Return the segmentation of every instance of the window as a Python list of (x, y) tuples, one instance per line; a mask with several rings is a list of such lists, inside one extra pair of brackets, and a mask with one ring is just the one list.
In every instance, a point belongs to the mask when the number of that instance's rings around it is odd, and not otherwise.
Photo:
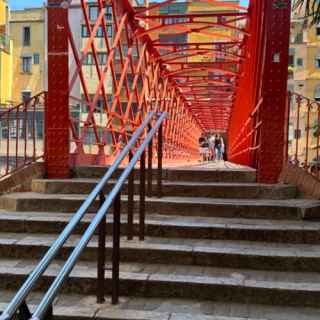
[(106, 12), (105, 17), (107, 20), (111, 20), (112, 18), (112, 7), (109, 5), (107, 5), (105, 9), (106, 9)]
[(94, 6), (90, 6), (89, 9), (89, 17), (90, 21), (96, 21), (98, 17), (99, 13), (98, 7)]
[(294, 67), (294, 55), (289, 55), (289, 63), (288, 63), (290, 67)]
[(316, 68), (320, 68), (320, 56), (317, 56), (315, 59), (315, 66)]
[(30, 27), (23, 27), (23, 46), (30, 46), (31, 38), (31, 32)]
[[(97, 6), (90, 6), (89, 9), (89, 17), (90, 21), (96, 21), (98, 19), (99, 13), (99, 7)], [(107, 20), (111, 20), (112, 18), (112, 7), (109, 5), (105, 7), (105, 19)]]
[(32, 57), (22, 57), (22, 72), (25, 73), (31, 73), (32, 59)]
[(29, 101), (31, 97), (31, 91), (27, 90), (21, 92), (22, 101), (25, 102)]
[(300, 139), (301, 137), (301, 129), (297, 129), (295, 130), (294, 131), (294, 138), (296, 139)]
[(317, 25), (316, 28), (316, 36), (318, 36), (319, 38), (320, 34), (320, 25)]
[(297, 66), (302, 67), (303, 67), (303, 59), (301, 58), (297, 58)]
[(300, 32), (299, 33), (295, 35), (294, 42), (297, 44), (302, 44), (303, 42), (303, 34), (304, 33)]
[(89, 37), (89, 33), (86, 25), (82, 25), (82, 29), (81, 33), (83, 38)]
[(93, 63), (93, 58), (92, 53), (88, 53), (83, 63), (83, 65), (92, 65)]
[(34, 59), (34, 64), (37, 65), (40, 63), (40, 54), (36, 53), (34, 55), (33, 61)]
[(102, 66), (106, 65), (107, 61), (107, 54), (105, 53), (98, 53), (98, 56), (99, 64)]
[(316, 101), (320, 101), (320, 85), (318, 85), (315, 89), (315, 91), (314, 96)]
[[(82, 31), (81, 33), (83, 38), (89, 38), (90, 36), (89, 31), (86, 25), (82, 25)], [(103, 38), (104, 36), (102, 26), (99, 26), (99, 27), (96, 33), (96, 38)], [(108, 36), (108, 37), (112, 37), (112, 25), (106, 25), (106, 29)], [(94, 26), (92, 24), (91, 28), (93, 31)]]

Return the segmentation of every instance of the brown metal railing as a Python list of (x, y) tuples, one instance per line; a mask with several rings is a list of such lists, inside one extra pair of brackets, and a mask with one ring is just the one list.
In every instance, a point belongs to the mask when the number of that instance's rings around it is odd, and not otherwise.
[(297, 165), (317, 178), (320, 179), (320, 102), (303, 96), (297, 93), (289, 92), (288, 97), (289, 106), (288, 111), (288, 132), (287, 155), (287, 159), (289, 163)]
[(45, 150), (44, 138), (45, 132), (45, 116), (46, 96), (46, 92), (42, 92), (37, 95), (16, 106), (1, 110), (0, 115), (0, 178), (4, 177), (25, 166), (44, 157)]
[[(33, 314), (32, 319), (41, 320), (52, 316), (52, 303), (74, 267), (81, 254), (88, 244), (97, 229), (99, 236), (97, 272), (98, 276), (97, 285), (97, 300), (99, 304), (104, 301), (105, 285), (106, 218), (112, 205), (113, 207), (113, 226), (112, 267), (112, 304), (118, 303), (120, 291), (119, 273), (120, 257), (121, 199), (121, 195), (127, 179), (129, 179), (128, 196), (128, 238), (133, 239), (133, 204), (134, 186), (133, 180), (136, 166), (140, 161), (139, 222), (139, 239), (143, 240), (145, 236), (145, 223), (146, 173), (145, 160), (146, 150), (151, 147), (151, 141), (158, 137), (158, 170), (157, 179), (162, 180), (162, 137), (163, 123), (167, 116), (166, 112), (157, 114), (153, 111), (148, 114), (140, 126), (135, 132), (128, 143), (123, 149), (115, 161), (95, 187), (44, 256), (36, 267), (30, 274), (17, 293), (0, 316), (0, 320), (9, 320), (18, 313), (20, 319), (26, 320), (30, 318), (31, 314), (25, 300), (35, 288), (38, 281), (60, 251), (64, 244), (69, 238), (95, 200), (99, 198), (100, 206), (84, 233), (58, 274)], [(107, 195), (104, 194), (106, 186), (110, 183), (110, 179), (117, 173), (122, 163), (129, 156), (130, 161), (123, 169), (116, 182)], [(158, 195), (161, 195), (162, 181), (157, 181)], [(152, 165), (152, 161), (148, 161), (151, 165), (148, 169), (152, 171)], [(148, 129), (148, 124), (152, 124), (151, 128)]]

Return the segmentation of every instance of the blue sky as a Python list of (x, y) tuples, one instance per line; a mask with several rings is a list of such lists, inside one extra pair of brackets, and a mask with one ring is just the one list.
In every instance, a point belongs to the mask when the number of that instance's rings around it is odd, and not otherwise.
[[(46, 1), (42, 0), (9, 0), (9, 4), (11, 9), (22, 9), (26, 7), (33, 7), (40, 6)], [(241, 1), (243, 5), (247, 5), (248, 4), (248, 0), (241, 0)]]

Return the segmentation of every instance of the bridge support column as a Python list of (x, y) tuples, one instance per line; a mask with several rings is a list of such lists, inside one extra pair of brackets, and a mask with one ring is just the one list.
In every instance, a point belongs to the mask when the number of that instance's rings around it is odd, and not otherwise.
[(290, 28), (290, 21), (291, 7), (290, 0), (263, 0), (265, 3), (265, 30), (266, 40), (265, 63), (262, 76), (262, 91), (263, 103), (260, 109), (260, 119), (262, 123), (260, 140), (261, 144), (258, 174), (258, 182), (273, 183), (277, 182), (279, 176), (284, 162), (284, 154), (287, 129), (285, 124), (287, 108), (287, 90), (288, 68), (288, 59)]
[(67, 36), (68, 14), (68, 10), (62, 7), (63, 0), (48, 0), (48, 14), (47, 12), (48, 30), (48, 94), (45, 118), (46, 128), (45, 136), (46, 140), (45, 145), (45, 157), (47, 165), (47, 173), (49, 178), (65, 178), (69, 177), (69, 89), (69, 77), (68, 72), (69, 68), (68, 59), (68, 40)]

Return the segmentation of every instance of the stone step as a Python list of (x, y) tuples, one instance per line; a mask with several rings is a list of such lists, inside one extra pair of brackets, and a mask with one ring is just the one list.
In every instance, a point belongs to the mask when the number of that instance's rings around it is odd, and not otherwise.
[[(277, 305), (307, 307), (320, 307), (320, 273), (299, 273), (243, 270), (233, 269), (177, 265), (143, 264), (134, 263), (128, 264), (122, 263), (120, 267), (120, 285), (121, 295), (126, 296), (164, 298), (178, 298), (217, 301), (226, 303), (233, 302), (239, 303)], [(96, 262), (80, 262), (75, 267), (62, 289), (62, 293), (83, 294), (95, 294), (97, 285), (96, 272)], [(0, 259), (0, 288), (13, 291), (17, 289), (36, 264), (36, 260)], [(62, 265), (62, 261), (56, 260), (37, 284), (37, 290), (42, 290), (50, 284)], [(110, 295), (111, 285), (111, 270), (106, 270), (105, 293)]]
[[(169, 168), (163, 169), (163, 179), (171, 181), (187, 181), (210, 182), (230, 182), (251, 183), (256, 181), (256, 172), (254, 169), (243, 167), (212, 169), (206, 167), (192, 166), (187, 166), (189, 167)], [(101, 178), (107, 171), (108, 167), (102, 166), (82, 166), (73, 168), (73, 176), (79, 178)], [(120, 175), (123, 169), (120, 169), (115, 172), (114, 178)], [(135, 169), (135, 177), (139, 177), (139, 169)], [(153, 169), (153, 175), (156, 176), (157, 169)]]
[[(174, 196), (226, 198), (249, 199), (274, 199), (276, 200), (296, 198), (297, 194), (297, 189), (295, 186), (283, 185), (274, 185), (251, 183), (234, 183), (200, 182), (180, 181), (182, 182), (163, 181), (163, 196)], [(98, 182), (98, 179), (79, 179), (65, 180), (61, 179), (53, 180), (40, 179), (32, 181), (32, 191), (35, 192), (53, 194), (87, 194), (91, 192)], [(109, 192), (116, 182), (112, 180), (105, 189), (105, 192)], [(139, 194), (139, 181), (135, 181), (135, 193)], [(154, 180), (153, 185), (153, 191), (156, 196), (156, 183)], [(124, 188), (127, 193), (127, 183)]]
[[(61, 294), (55, 300), (53, 305), (54, 319), (65, 320), (72, 320), (76, 319), (89, 320), (93, 319), (110, 320), (299, 320), (318, 320), (320, 316), (320, 309), (280, 306), (228, 303), (222, 303), (202, 300), (154, 298), (121, 297), (118, 305), (114, 306), (110, 304), (111, 296), (105, 296), (106, 301), (102, 304), (97, 304), (95, 295), (89, 295)], [(7, 290), (0, 290), (0, 314), (12, 297), (15, 292)], [(33, 292), (27, 301), (32, 312), (43, 296), (43, 292)]]
[[(146, 236), (173, 238), (224, 240), (235, 240), (269, 242), (291, 243), (320, 244), (320, 222), (310, 221), (274, 220), (232, 218), (217, 218), (174, 216), (157, 215), (153, 214), (146, 217)], [(61, 233), (71, 217), (70, 213), (43, 212), (20, 212), (0, 211), (0, 232), (19, 233), (29, 233), (30, 235), (40, 233), (54, 234)], [(88, 213), (82, 220), (75, 232), (77, 234), (82, 233), (89, 223), (94, 215)], [(127, 235), (127, 217), (123, 213), (121, 230), (123, 235)], [(107, 234), (112, 235), (112, 215), (109, 215), (107, 221)], [(138, 235), (138, 220), (136, 216), (134, 219), (134, 234)]]
[[(146, 198), (146, 213), (170, 215), (213, 217), (259, 218), (266, 219), (306, 219), (319, 218), (320, 214), (320, 201), (316, 200), (295, 199), (287, 200), (235, 199), (219, 199), (184, 197), (165, 197), (161, 198)], [(74, 212), (81, 206), (87, 195), (67, 195), (45, 194), (29, 192), (23, 193), (16, 193), (0, 196), (0, 208), (5, 210), (20, 211), (62, 212)], [(122, 196), (123, 201), (122, 212), (126, 212), (127, 207), (126, 202), (126, 196)], [(96, 201), (89, 211), (96, 212), (98, 205), (98, 201)], [(138, 210), (138, 201), (136, 196), (135, 205), (135, 209)]]
[[(145, 241), (121, 239), (121, 262), (164, 264), (177, 264), (195, 266), (208, 266), (224, 268), (263, 270), (305, 272), (320, 272), (320, 245), (287, 244), (240, 241), (202, 240), (148, 237)], [(0, 233), (0, 258), (39, 259), (48, 251), (53, 242), (58, 236), (50, 234), (4, 233)], [(98, 239), (95, 235), (81, 256), (81, 261), (95, 261), (97, 256)], [(65, 260), (80, 239), (79, 235), (73, 235), (64, 246), (57, 258)], [(106, 252), (107, 260), (111, 260), (112, 248), (112, 240), (109, 235), (106, 244)]]

